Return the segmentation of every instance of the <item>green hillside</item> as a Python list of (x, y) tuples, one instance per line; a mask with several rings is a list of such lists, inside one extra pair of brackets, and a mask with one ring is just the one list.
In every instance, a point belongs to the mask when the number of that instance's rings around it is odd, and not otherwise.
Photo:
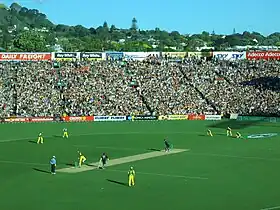
[[(206, 47), (205, 50), (233, 50), (237, 46), (252, 46), (252, 48), (256, 48), (260, 46), (280, 46), (280, 33), (274, 33), (268, 36), (265, 36), (257, 32), (237, 32), (234, 28), (232, 34), (224, 35), (216, 34), (215, 31), (209, 32), (204, 31), (199, 34), (181, 34), (177, 31), (172, 31), (168, 32), (158, 28), (152, 29), (142, 29), (136, 18), (132, 19), (130, 28), (126, 29), (118, 28), (113, 22), (110, 26), (105, 20), (104, 25), (87, 28), (81, 25), (73, 26), (64, 25), (60, 24), (56, 25), (49, 20), (46, 15), (35, 9), (29, 9), (14, 2), (10, 7), (0, 4), (0, 46), (8, 51), (46, 51), (55, 50), (51, 47), (55, 45), (62, 47), (66, 51), (100, 51), (104, 50), (125, 51), (196, 51), (200, 48)], [(27, 42), (35, 43), (40, 42), (32, 46), (22, 43), (29, 43)]]

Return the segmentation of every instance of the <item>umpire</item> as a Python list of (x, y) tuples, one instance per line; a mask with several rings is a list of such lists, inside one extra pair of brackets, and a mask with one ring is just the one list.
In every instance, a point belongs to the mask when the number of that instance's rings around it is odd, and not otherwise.
[(51, 170), (51, 174), (54, 174), (52, 175), (56, 174), (56, 158), (57, 157), (53, 156), (50, 161)]

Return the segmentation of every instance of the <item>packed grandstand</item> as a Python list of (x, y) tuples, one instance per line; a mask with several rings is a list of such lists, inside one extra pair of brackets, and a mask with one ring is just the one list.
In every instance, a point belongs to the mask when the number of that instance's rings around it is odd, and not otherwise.
[(22, 117), (86, 116), (132, 116), (136, 115), (145, 116), (180, 115), (195, 114), (221, 114), (225, 116), (234, 113), (242, 115), (280, 116), (280, 81), (279, 52), (237, 52), (187, 53), (172, 52), (168, 53), (140, 53), (107, 52), (103, 53), (0, 53), (0, 81), (1, 89), (0, 94), (1, 118), (8, 118), (13, 116)]

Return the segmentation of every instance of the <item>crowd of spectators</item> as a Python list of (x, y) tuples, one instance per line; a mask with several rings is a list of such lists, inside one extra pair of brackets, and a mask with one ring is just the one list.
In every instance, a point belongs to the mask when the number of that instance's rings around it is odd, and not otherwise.
[(162, 115), (174, 114), (205, 113), (213, 114), (220, 113), (228, 114), (235, 113), (246, 115), (280, 115), (280, 69), (278, 61), (209, 61), (198, 59), (187, 59), (181, 62), (169, 62), (165, 60), (161, 61), (157, 59), (150, 62), (128, 61), (124, 62), (120, 61), (76, 62), (69, 61), (60, 63), (60, 68), (54, 68), (53, 63), (49, 62), (0, 62), (0, 117), (19, 116), (53, 116), (66, 114), (72, 116), (99, 115)]

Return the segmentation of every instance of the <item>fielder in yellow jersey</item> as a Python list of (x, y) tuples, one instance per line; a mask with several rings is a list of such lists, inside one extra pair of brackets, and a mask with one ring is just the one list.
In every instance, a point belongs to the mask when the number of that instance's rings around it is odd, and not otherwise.
[(242, 138), (242, 135), (238, 132), (236, 132), (236, 138)]
[(80, 152), (78, 152), (79, 154), (79, 158), (78, 156), (79, 162), (79, 166), (80, 168), (85, 161), (86, 161), (86, 157)]
[(37, 144), (43, 144), (44, 139), (43, 138), (42, 133), (39, 133), (38, 137)]
[(207, 135), (213, 137), (212, 131), (209, 129), (207, 131)]
[(135, 184), (135, 172), (132, 166), (128, 172), (128, 185), (130, 186), (134, 186)]
[(63, 130), (63, 138), (68, 138), (68, 131), (65, 127)]
[(227, 129), (227, 136), (232, 136), (232, 130), (229, 126)]

